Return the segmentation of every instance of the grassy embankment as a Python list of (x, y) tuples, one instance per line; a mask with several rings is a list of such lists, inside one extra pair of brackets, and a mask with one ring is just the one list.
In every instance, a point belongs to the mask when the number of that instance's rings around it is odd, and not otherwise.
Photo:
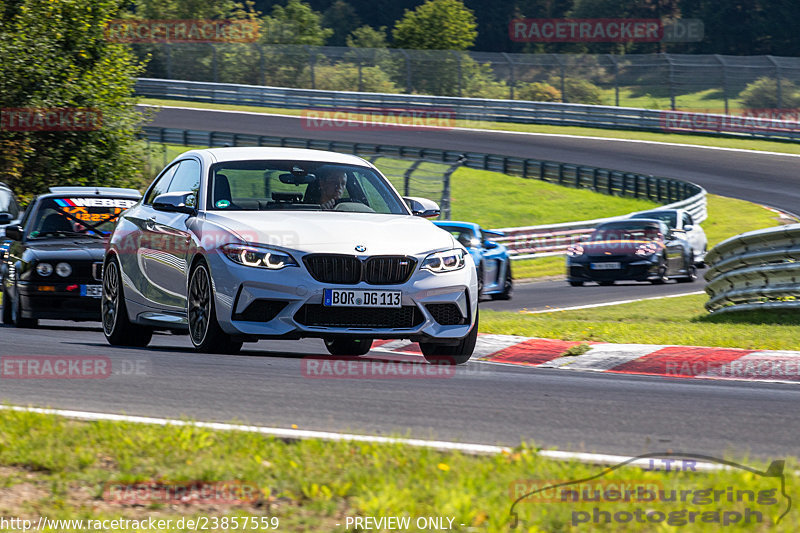
[[(32, 520), (35, 526), (40, 516), (57, 519), (110, 520), (172, 520), (172, 527), (160, 531), (190, 531), (176, 527), (179, 518), (210, 519), (208, 531), (226, 531), (212, 526), (214, 519), (277, 518), (279, 531), (308, 532), (365, 531), (347, 526), (347, 517), (410, 517), (409, 531), (420, 531), (415, 521), (420, 517), (452, 518), (452, 531), (475, 532), (508, 532), (511, 525), (511, 508), (515, 499), (545, 485), (600, 475), (603, 467), (541, 458), (532, 445), (522, 445), (511, 452), (492, 456), (473, 456), (399, 445), (314, 441), (290, 442), (258, 434), (187, 427), (145, 425), (122, 422), (79, 422), (57, 417), (0, 410), (0, 516)], [(757, 503), (651, 503), (608, 501), (587, 503), (548, 502), (531, 497), (518, 505), (520, 532), (573, 531), (572, 519), (590, 519), (593, 508), (612, 512), (674, 512), (684, 509), (720, 513), (743, 513), (745, 506), (762, 513), (763, 523), (741, 529), (764, 532), (786, 509), (786, 501), (780, 494), (780, 478), (766, 478), (738, 470), (704, 473), (682, 472), (644, 472), (641, 468), (624, 467), (600, 479), (618, 484), (570, 486), (578, 490), (614, 490), (623, 482), (631, 490), (710, 489), (777, 490), (773, 501)], [(162, 488), (180, 482), (201, 481), (210, 484), (236, 480), (258, 497), (248, 502), (216, 502), (125, 504), (114, 498), (123, 484), (158, 481)], [(653, 528), (635, 520), (631, 523), (616, 523), (592, 528), (611, 531), (640, 531)], [(800, 526), (799, 513), (793, 512), (786, 516), (775, 531), (796, 531)], [(719, 524), (692, 524), (691, 531), (718, 531)], [(796, 479), (787, 475), (787, 493), (795, 492)], [(765, 471), (767, 465), (749, 460), (746, 465)], [(93, 531), (135, 531), (105, 526)], [(791, 473), (798, 467), (792, 458), (785, 467)], [(266, 531), (249, 527), (242, 531)], [(57, 531), (71, 531), (62, 525)], [(229, 521), (228, 531), (236, 529)]]

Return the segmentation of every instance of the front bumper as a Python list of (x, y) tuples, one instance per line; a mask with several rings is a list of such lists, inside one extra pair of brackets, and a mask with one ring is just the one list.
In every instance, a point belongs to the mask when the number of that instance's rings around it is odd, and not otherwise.
[[(466, 267), (455, 272), (436, 274), (416, 268), (409, 280), (402, 284), (374, 285), (363, 282), (350, 285), (325, 283), (315, 280), (303, 266), (271, 271), (238, 265), (219, 255), (207, 256), (212, 276), (216, 298), (217, 320), (227, 334), (246, 339), (291, 338), (315, 337), (324, 338), (340, 336), (388, 339), (410, 339), (414, 341), (456, 343), (468, 334), (477, 314), (477, 280), (472, 260), (468, 261)], [(324, 289), (392, 290), (401, 292), (401, 308), (369, 308), (327, 307), (322, 305)]]
[(576, 281), (621, 281), (625, 280), (636, 281), (648, 281), (658, 279), (661, 263), (657, 260), (637, 257), (633, 259), (614, 259), (620, 262), (621, 269), (602, 270), (592, 269), (591, 264), (594, 260), (567, 260), (567, 280), (571, 282)]
[(21, 314), (23, 318), (47, 319), (81, 321), (99, 321), (101, 316), (101, 298), (97, 297), (81, 296), (80, 283), (45, 283), (20, 281), (17, 286), (22, 310)]

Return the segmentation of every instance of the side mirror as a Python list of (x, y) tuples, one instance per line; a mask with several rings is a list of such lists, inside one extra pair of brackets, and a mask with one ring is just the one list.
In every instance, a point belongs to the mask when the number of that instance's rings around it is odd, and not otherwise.
[(667, 240), (681, 239), (685, 238), (685, 232), (684, 230), (676, 229), (670, 229), (667, 235)]
[(439, 217), (441, 212), (438, 204), (431, 200), (419, 197), (404, 197), (403, 200), (404, 200), (414, 216), (419, 216), (425, 218), (434, 218)]
[(20, 225), (10, 225), (5, 228), (5, 233), (6, 237), (12, 240), (17, 241), (21, 241), (23, 237), (22, 229)]
[(689, 232), (693, 230), (694, 228), (695, 227), (691, 224), (687, 224), (689, 225), (685, 225), (684, 228), (683, 228), (685, 232)]
[(158, 211), (184, 213), (193, 215), (197, 213), (196, 204), (196, 195), (192, 192), (176, 192), (162, 194), (156, 197), (153, 202), (153, 208)]
[(12, 215), (9, 213), (0, 213), (0, 225), (6, 225), (11, 223), (13, 219)]
[(490, 250), (498, 247), (498, 243), (488, 239), (484, 241), (483, 246), (485, 249)]

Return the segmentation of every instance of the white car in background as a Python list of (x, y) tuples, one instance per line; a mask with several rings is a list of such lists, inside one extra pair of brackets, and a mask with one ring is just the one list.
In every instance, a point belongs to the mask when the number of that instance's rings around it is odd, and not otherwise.
[[(112, 345), (147, 345), (155, 328), (186, 332), (199, 352), (236, 353), (245, 342), (267, 339), (321, 338), (332, 355), (362, 355), (368, 352), (374, 339), (408, 339), (419, 342), (423, 355), (430, 361), (466, 362), (474, 350), (478, 325), (478, 297), (476, 267), (468, 252), (453, 236), (424, 218), (440, 215), (438, 205), (426, 199), (402, 198), (373, 164), (354, 156), (322, 151), (281, 148), (222, 148), (187, 151), (163, 169), (138, 204), (121, 214), (105, 255), (102, 308), (104, 334)], [(340, 195), (335, 201), (322, 201), (321, 188), (328, 190), (330, 176), (338, 175)]]
[(683, 232), (693, 251), (695, 265), (699, 267), (705, 266), (705, 258), (707, 251), (707, 238), (704, 231), (700, 225), (695, 223), (690, 213), (682, 209), (658, 209), (634, 214), (629, 218), (646, 219), (654, 219), (664, 221), (670, 230), (676, 230), (679, 232)]

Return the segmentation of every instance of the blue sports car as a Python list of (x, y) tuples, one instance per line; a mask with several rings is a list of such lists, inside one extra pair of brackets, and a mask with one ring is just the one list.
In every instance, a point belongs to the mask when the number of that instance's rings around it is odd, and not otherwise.
[(483, 229), (476, 223), (451, 221), (434, 221), (435, 225), (451, 233), (469, 252), (477, 268), (479, 297), (488, 296), (496, 300), (505, 300), (510, 299), (513, 285), (510, 256), (506, 247), (487, 238), (489, 236), (502, 237), (504, 233)]

